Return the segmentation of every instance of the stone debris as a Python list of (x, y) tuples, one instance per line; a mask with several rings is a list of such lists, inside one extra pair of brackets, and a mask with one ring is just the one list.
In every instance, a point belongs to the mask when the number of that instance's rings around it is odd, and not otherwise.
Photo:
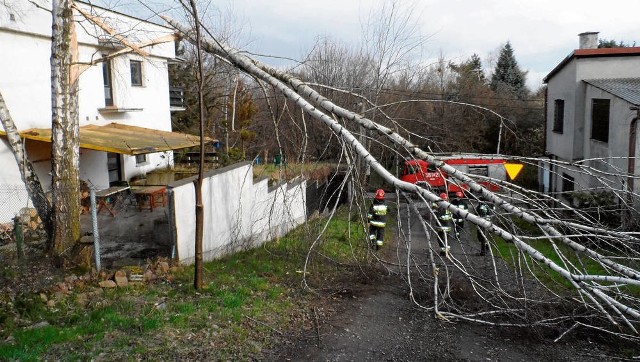
[(117, 285), (115, 281), (111, 280), (105, 280), (98, 283), (101, 288), (113, 288), (117, 287)]
[(121, 270), (115, 272), (114, 276), (114, 280), (118, 287), (123, 287), (128, 285), (128, 279), (125, 271)]

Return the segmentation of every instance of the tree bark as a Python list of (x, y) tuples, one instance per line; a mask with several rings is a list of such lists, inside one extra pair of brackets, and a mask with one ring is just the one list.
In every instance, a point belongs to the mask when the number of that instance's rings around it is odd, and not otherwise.
[(200, 24), (196, 5), (194, 0), (190, 0), (191, 13), (195, 25), (195, 29), (197, 58), (197, 74), (196, 74), (198, 98), (199, 114), (200, 155), (198, 169), (198, 178), (194, 181), (196, 200), (196, 210), (195, 208), (196, 224), (195, 254), (194, 288), (199, 291), (203, 286), (203, 242), (204, 220), (204, 209), (202, 197), (202, 190), (204, 163), (204, 117), (205, 115), (203, 94), (204, 90), (204, 74), (202, 62), (202, 53), (200, 28)]
[(72, 66), (77, 58), (77, 43), (74, 30), (72, 4), (72, 0), (52, 0), (52, 45), (51, 68), (52, 112), (52, 150), (51, 154), (52, 170), (52, 204), (54, 228), (53, 233), (53, 253), (58, 256), (71, 257), (70, 252), (80, 238), (80, 231), (79, 218), (80, 214), (79, 185), (79, 124), (77, 94), (78, 89), (76, 68)]
[(22, 179), (27, 189), (27, 192), (43, 223), (50, 245), (52, 233), (51, 204), (47, 198), (40, 181), (25, 153), (23, 142), (7, 107), (1, 92), (0, 93), (0, 120), (7, 135), (8, 142), (18, 165)]

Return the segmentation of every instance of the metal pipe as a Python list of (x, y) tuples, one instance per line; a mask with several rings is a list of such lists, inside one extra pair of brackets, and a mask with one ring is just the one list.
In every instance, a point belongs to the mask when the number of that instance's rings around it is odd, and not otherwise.
[(90, 189), (90, 195), (91, 211), (93, 232), (94, 248), (94, 252), (96, 268), (97, 272), (101, 270), (100, 242), (98, 225), (97, 218), (97, 212), (95, 190), (93, 186)]
[(17, 215), (14, 219), (14, 231), (16, 243), (17, 255), (18, 260), (21, 260), (23, 257), (23, 252), (22, 248), (23, 240), (23, 235), (21, 221), (21, 216)]

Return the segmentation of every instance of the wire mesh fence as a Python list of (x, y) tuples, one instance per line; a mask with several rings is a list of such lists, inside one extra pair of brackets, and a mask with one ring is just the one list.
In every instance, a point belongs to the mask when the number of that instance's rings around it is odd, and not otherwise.
[(0, 186), (0, 245), (6, 244), (15, 240), (14, 226), (16, 218), (21, 224), (21, 230), (26, 239), (36, 237), (41, 234), (43, 227), (40, 219), (37, 214), (36, 210), (33, 206), (26, 189), (25, 185), (9, 185), (5, 184)]

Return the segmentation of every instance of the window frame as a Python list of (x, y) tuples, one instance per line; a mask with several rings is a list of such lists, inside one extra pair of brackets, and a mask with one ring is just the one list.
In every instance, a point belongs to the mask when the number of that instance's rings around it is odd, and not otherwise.
[(148, 159), (147, 154), (136, 154), (135, 157), (136, 164), (137, 166), (146, 164), (149, 162)]
[[(112, 66), (111, 59), (107, 59), (102, 63), (103, 80), (105, 107), (114, 106), (115, 105), (113, 87)], [(107, 57), (104, 54), (103, 57)]]
[(609, 131), (611, 112), (611, 100), (606, 98), (591, 98), (591, 139), (597, 141), (608, 143), (609, 139)]
[[(142, 87), (144, 86), (143, 77), (142, 61), (131, 59), (130, 60), (130, 76), (131, 86), (136, 87)], [(134, 65), (136, 65), (135, 69)]]
[(552, 131), (556, 133), (563, 134), (564, 123), (564, 119), (565, 103), (563, 99), (554, 99), (554, 109), (553, 126)]

